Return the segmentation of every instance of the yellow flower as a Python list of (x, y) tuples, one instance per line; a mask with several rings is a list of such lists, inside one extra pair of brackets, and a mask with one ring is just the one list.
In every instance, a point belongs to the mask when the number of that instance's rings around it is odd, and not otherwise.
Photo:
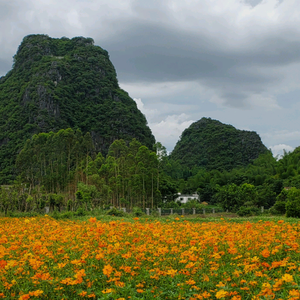
[(293, 281), (293, 276), (289, 274), (284, 274), (286, 275), (282, 276), (282, 280), (288, 283), (289, 282), (293, 282), (294, 280)]
[(219, 290), (216, 294), (217, 295), (215, 295), (217, 299), (220, 299), (226, 297), (226, 295), (229, 293), (227, 292), (226, 291), (222, 289), (223, 290)]
[(289, 291), (289, 295), (293, 297), (297, 297), (300, 298), (300, 292), (298, 290), (294, 289)]
[(190, 279), (185, 282), (185, 283), (189, 285), (194, 285), (196, 282), (192, 279)]
[(221, 282), (218, 282), (220, 283), (215, 285), (218, 287), (225, 287), (225, 284)]

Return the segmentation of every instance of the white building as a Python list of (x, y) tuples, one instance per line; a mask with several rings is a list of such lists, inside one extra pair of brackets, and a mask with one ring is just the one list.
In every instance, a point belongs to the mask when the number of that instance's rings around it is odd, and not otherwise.
[(178, 193), (178, 197), (174, 200), (177, 202), (181, 202), (183, 204), (187, 203), (190, 200), (197, 200), (198, 202), (199, 198), (198, 194), (194, 193), (194, 194), (187, 195), (189, 194), (182, 194)]

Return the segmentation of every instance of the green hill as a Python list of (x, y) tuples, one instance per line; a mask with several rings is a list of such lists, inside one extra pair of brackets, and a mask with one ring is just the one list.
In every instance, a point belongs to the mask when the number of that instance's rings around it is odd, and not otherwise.
[(227, 125), (215, 120), (208, 118), (202, 118), (202, 119), (192, 124), (183, 132), (181, 137), (171, 154), (170, 158), (179, 161), (181, 165), (191, 168), (195, 166), (202, 167), (208, 170), (230, 170), (234, 168), (247, 165), (262, 153), (268, 151), (266, 147), (263, 145), (259, 136), (256, 132), (252, 132), (243, 130), (239, 130), (230, 125)]
[(133, 137), (151, 149), (155, 141), (144, 116), (138, 109), (134, 100), (129, 97), (128, 93), (119, 88), (115, 69), (109, 58), (108, 52), (95, 45), (93, 39), (80, 37), (55, 39), (51, 38), (46, 35), (29, 35), (24, 38), (14, 58), (13, 69), (0, 79), (0, 183), (8, 182), (16, 175), (14, 169), (16, 155), (24, 145), (25, 141), (35, 134), (69, 128), (79, 129), (84, 133), (90, 131), (96, 150), (106, 154), (111, 143), (117, 139), (123, 139), (130, 142)]

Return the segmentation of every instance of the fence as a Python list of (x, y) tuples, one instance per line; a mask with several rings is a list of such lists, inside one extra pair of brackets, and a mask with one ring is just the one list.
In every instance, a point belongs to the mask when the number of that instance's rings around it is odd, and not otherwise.
[(145, 213), (148, 215), (152, 214), (153, 212), (157, 212), (159, 216), (163, 216), (175, 214), (182, 215), (190, 215), (201, 214), (206, 215), (204, 214), (210, 213), (214, 214), (215, 213), (224, 212), (224, 210), (218, 207), (214, 207), (216, 208), (178, 208), (162, 208), (152, 209), (146, 208)]
[[(190, 215), (203, 214), (203, 215), (207, 214), (211, 214), (225, 212), (222, 208), (218, 207), (213, 208), (209, 207), (207, 208), (158, 208), (154, 209), (148, 208), (141, 210), (147, 215), (153, 215), (164, 216), (176, 214), (181, 215)], [(120, 210), (126, 213), (131, 213), (132, 211), (133, 210), (124, 207), (122, 208), (117, 208)], [(49, 213), (49, 207), (45, 207), (45, 214)], [(104, 210), (108, 210), (113, 208), (113, 206), (109, 208), (104, 209)]]
[[(209, 207), (210, 208), (175, 208), (157, 208), (155, 209), (147, 208), (142, 211), (147, 215), (151, 215), (156, 214), (159, 216), (163, 216), (175, 214), (182, 215), (186, 215), (205, 214), (210, 213), (214, 214), (215, 213), (224, 212), (223, 208), (217, 207), (213, 208)], [(130, 209), (126, 209), (125, 207), (123, 208), (119, 208), (121, 211), (129, 213), (133, 211)]]

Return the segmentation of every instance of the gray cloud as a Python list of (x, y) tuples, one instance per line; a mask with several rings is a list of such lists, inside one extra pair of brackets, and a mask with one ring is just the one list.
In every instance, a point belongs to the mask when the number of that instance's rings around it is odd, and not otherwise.
[(262, 0), (246, 0), (245, 2), (249, 4), (254, 7), (255, 6), (259, 4), (259, 2), (260, 4)]
[[(0, 59), (0, 74), (5, 74), (9, 69), (11, 69), (13, 61), (12, 60), (11, 58), (11, 63), (9, 60), (5, 59)], [(0, 76), (1, 78), (1, 75)]]
[(245, 104), (249, 95), (263, 93), (274, 86), (278, 86), (285, 76), (279, 69), (300, 62), (300, 34), (297, 28), (272, 26), (268, 32), (260, 36), (254, 31), (249, 33), (249, 37), (241, 47), (238, 41), (236, 45), (227, 46), (227, 41), (234, 32), (229, 32), (223, 36), (208, 36), (205, 27), (199, 27), (197, 32), (188, 31), (184, 28), (179, 29), (170, 22), (159, 23), (138, 19), (126, 19), (119, 22), (120, 29), (114, 34), (105, 39), (95, 38), (99, 43), (109, 50), (113, 62), (116, 66), (120, 81), (125, 83), (140, 82), (185, 81), (196, 81), (216, 91), (224, 100), (225, 105), (240, 107), (250, 107)]

